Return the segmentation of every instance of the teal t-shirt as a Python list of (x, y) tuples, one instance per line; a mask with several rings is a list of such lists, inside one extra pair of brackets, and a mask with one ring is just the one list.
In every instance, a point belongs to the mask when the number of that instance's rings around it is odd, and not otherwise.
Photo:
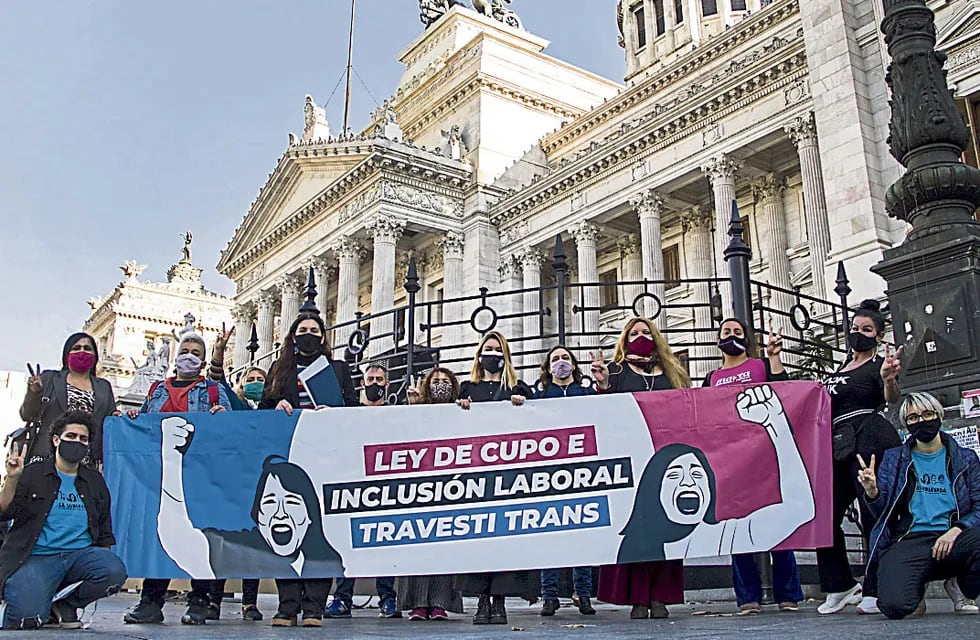
[(41, 532), (32, 551), (32, 555), (49, 555), (82, 549), (92, 546), (92, 539), (89, 531), (87, 511), (75, 487), (76, 476), (64, 474), (58, 470), (57, 472), (61, 480), (61, 485), (57, 497), (53, 503)]
[(944, 446), (936, 453), (928, 454), (912, 451), (912, 458), (917, 480), (915, 491), (911, 499), (910, 508), (913, 519), (910, 532), (944, 532), (950, 527), (950, 515), (956, 510), (956, 504), (947, 472), (946, 457), (946, 450)]

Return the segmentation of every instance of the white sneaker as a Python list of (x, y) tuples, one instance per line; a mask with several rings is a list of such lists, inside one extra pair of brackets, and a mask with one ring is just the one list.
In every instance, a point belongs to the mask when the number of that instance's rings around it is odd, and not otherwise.
[(862, 602), (862, 584), (856, 584), (849, 590), (844, 592), (832, 593), (826, 594), (826, 600), (817, 609), (818, 613), (824, 615), (837, 613), (849, 605), (856, 605)]
[(946, 592), (953, 603), (955, 613), (963, 615), (975, 615), (980, 613), (980, 608), (975, 601), (967, 598), (962, 592), (955, 577), (944, 581), (943, 585)]
[(873, 615), (881, 613), (878, 607), (877, 601), (878, 601), (877, 597), (864, 596), (856, 608), (856, 613), (863, 615)]

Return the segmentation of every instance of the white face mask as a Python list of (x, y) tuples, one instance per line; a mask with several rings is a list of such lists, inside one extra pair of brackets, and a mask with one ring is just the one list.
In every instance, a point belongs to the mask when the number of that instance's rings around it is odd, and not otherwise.
[(661, 488), (660, 499), (668, 519), (678, 524), (695, 525), (702, 521), (710, 505), (711, 495), (707, 472), (698, 458), (693, 453), (686, 453), (673, 460), (665, 473)]

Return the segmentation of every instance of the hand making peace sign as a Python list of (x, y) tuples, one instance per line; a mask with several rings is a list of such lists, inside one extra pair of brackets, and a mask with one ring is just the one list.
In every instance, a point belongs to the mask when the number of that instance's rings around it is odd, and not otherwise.
[(880, 376), (884, 382), (895, 381), (901, 370), (900, 356), (904, 349), (904, 345), (899, 347), (892, 355), (890, 346), (886, 344), (884, 361), (880, 370)]
[(40, 364), (36, 364), (34, 368), (30, 363), (27, 363), (27, 368), (29, 373), (28, 384), (28, 388), (31, 393), (40, 393), (42, 390), (41, 371), (42, 372)]
[(605, 362), (602, 349), (598, 349), (597, 351), (588, 353), (592, 360), (591, 367), (591, 375), (597, 386), (601, 389), (607, 389), (609, 385), (608, 381), (609, 377), (609, 372), (607, 364)]
[(8, 452), (6, 463), (6, 476), (12, 478), (19, 478), (24, 469), (27, 453), (27, 443), (21, 447), (19, 455), (16, 452), (16, 442)]
[(776, 357), (780, 355), (782, 350), (782, 326), (774, 334), (772, 329), (770, 326), (766, 351), (768, 357)]
[(874, 454), (871, 455), (870, 464), (866, 464), (861, 455), (859, 453), (857, 457), (860, 467), (858, 474), (858, 479), (865, 491), (867, 497), (871, 500), (877, 499), (879, 493), (877, 485), (875, 470), (874, 470), (876, 459)]
[(419, 384), (418, 380), (415, 376), (411, 376), (406, 391), (407, 399), (409, 404), (418, 404), (421, 399)]

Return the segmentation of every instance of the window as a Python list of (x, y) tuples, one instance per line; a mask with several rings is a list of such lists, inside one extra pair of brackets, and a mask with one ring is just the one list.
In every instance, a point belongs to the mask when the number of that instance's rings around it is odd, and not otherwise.
[[(957, 99), (956, 103), (968, 127), (970, 140), (966, 150), (963, 154), (962, 159), (965, 164), (974, 167), (980, 167), (980, 94), (976, 94), (963, 98)], [(976, 219), (980, 222), (980, 208), (974, 214)]]
[(684, 0), (674, 0), (675, 18), (675, 24), (679, 24), (683, 23), (684, 19)]
[(600, 285), (599, 298), (600, 308), (602, 312), (612, 310), (619, 306), (619, 294), (617, 284), (617, 269), (612, 269), (599, 274), (599, 281)]
[(732, 11), (746, 11), (747, 7), (746, 6), (746, 0), (731, 0), (731, 5)]
[(678, 350), (674, 352), (681, 364), (690, 376), (690, 362), (689, 351), (686, 349), (682, 350)]
[(665, 286), (666, 290), (672, 288), (679, 286), (680, 274), (679, 247), (675, 244), (662, 250), (664, 269), (664, 279), (668, 281)]
[(654, 0), (653, 6), (654, 6), (656, 25), (656, 35), (659, 36), (663, 35), (666, 31), (666, 19), (664, 5), (664, 0)]
[(718, 7), (717, 0), (702, 0), (702, 12), (703, 16), (712, 16), (718, 14)]
[(645, 47), (646, 43), (646, 35), (645, 12), (642, 5), (636, 7), (632, 10), (634, 18), (636, 31), (636, 37), (637, 49), (641, 49)]
[(426, 323), (430, 322), (435, 325), (442, 323), (444, 314), (443, 313), (444, 289), (441, 283), (437, 286), (430, 285), (427, 298), (427, 302), (431, 303), (430, 307), (431, 315), (427, 312), (425, 316), (421, 318), (421, 322)]

